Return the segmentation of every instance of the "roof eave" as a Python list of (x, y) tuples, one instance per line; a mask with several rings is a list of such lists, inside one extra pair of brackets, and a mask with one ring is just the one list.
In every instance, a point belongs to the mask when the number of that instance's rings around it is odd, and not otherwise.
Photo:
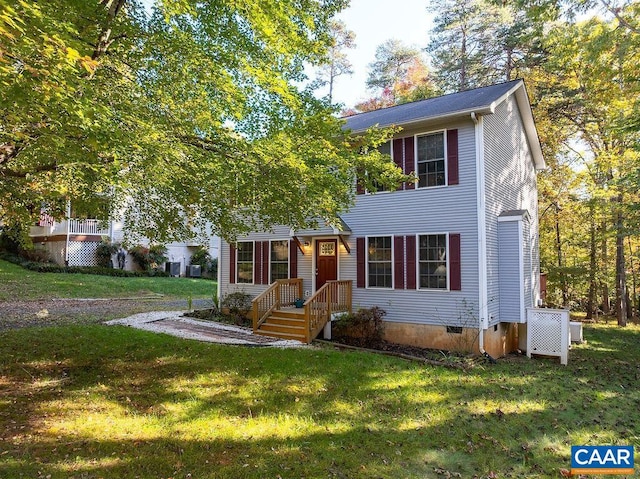
[(525, 131), (530, 147), (536, 170), (541, 171), (545, 170), (547, 167), (544, 159), (540, 142), (537, 132), (531, 106), (529, 100), (524, 83), (521, 81), (517, 86), (514, 93), (520, 110)]
[(490, 105), (462, 110), (442, 115), (428, 116), (415, 119), (410, 121), (394, 124), (393, 123), (382, 125), (376, 124), (364, 129), (354, 130), (350, 130), (352, 134), (358, 134), (363, 133), (372, 127), (387, 127), (398, 126), (404, 129), (408, 126), (427, 122), (444, 121), (460, 117), (467, 117), (474, 113), (477, 115), (493, 114), (495, 110), (495, 106), (493, 103)]

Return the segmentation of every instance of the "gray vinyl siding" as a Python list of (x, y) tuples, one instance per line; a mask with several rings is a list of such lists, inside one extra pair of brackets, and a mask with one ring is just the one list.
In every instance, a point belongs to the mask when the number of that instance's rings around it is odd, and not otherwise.
[[(353, 233), (342, 235), (349, 245), (350, 253), (338, 242), (338, 280), (353, 280), (353, 308), (378, 306), (388, 312), (384, 320), (427, 324), (478, 327), (478, 239), (475, 134), (474, 126), (470, 118), (462, 122), (433, 124), (414, 130), (405, 130), (396, 136), (401, 137), (453, 128), (458, 128), (459, 185), (380, 193), (357, 196), (355, 206), (341, 217)], [(356, 238), (371, 236), (401, 236), (458, 232), (461, 236), (461, 291), (357, 288), (357, 253)], [(266, 289), (267, 285), (229, 284), (229, 245), (223, 241), (220, 256), (220, 296), (239, 290), (255, 296)], [(304, 290), (314, 291), (314, 250), (302, 255), (298, 250), (298, 277), (304, 278)], [(290, 228), (279, 227), (272, 233), (255, 233), (237, 240), (263, 241), (289, 238)], [(310, 240), (315, 249), (314, 239), (336, 237), (330, 228), (323, 227), (316, 231), (299, 230), (295, 233), (302, 241)]]
[(499, 284), (500, 298), (506, 298), (509, 300), (499, 301), (499, 305), (500, 317), (502, 321), (517, 322), (521, 320), (521, 306), (520, 295), (524, 294), (521, 282), (521, 274), (527, 270), (521, 262), (522, 245), (520, 243), (520, 221), (505, 221), (498, 224), (500, 253), (499, 258)]
[[(220, 272), (219, 275), (219, 293), (221, 298), (230, 293), (241, 291), (245, 292), (255, 297), (267, 289), (268, 285), (263, 285), (240, 283), (230, 284), (230, 251), (229, 244), (222, 239), (219, 263)], [(273, 232), (256, 232), (246, 236), (238, 238), (238, 241), (257, 241), (280, 240), (290, 240), (290, 227), (279, 226), (275, 228)], [(297, 261), (298, 277), (304, 278), (303, 289), (311, 291), (311, 254), (303, 255), (298, 251)], [(255, 267), (255, 257), (254, 259), (254, 269)]]
[(461, 291), (354, 288), (353, 299), (355, 307), (366, 307), (379, 306), (387, 312), (385, 320), (395, 322), (405, 322), (427, 324), (478, 327), (478, 240), (475, 135), (474, 125), (470, 119), (462, 122), (443, 124), (433, 124), (417, 129), (402, 131), (397, 137), (402, 137), (446, 129), (458, 129), (459, 185), (380, 193), (371, 195), (358, 195), (354, 209), (342, 216), (353, 232), (350, 242), (351, 253), (342, 263), (344, 277), (356, 279), (356, 237), (377, 236), (405, 236), (422, 234), (457, 233), (461, 234)]
[(531, 250), (533, 274), (524, 276), (531, 276), (533, 294), (528, 296), (525, 301), (525, 307), (535, 306), (535, 301), (530, 298), (539, 294), (539, 259), (538, 244), (536, 172), (517, 104), (513, 95), (497, 107), (495, 113), (484, 117), (484, 142), (486, 234), (487, 254), (487, 283), (489, 318), (489, 326), (500, 322), (500, 305), (498, 268), (499, 260), (497, 217), (502, 211), (523, 209), (528, 211), (531, 221), (529, 232), (524, 238), (525, 246)]

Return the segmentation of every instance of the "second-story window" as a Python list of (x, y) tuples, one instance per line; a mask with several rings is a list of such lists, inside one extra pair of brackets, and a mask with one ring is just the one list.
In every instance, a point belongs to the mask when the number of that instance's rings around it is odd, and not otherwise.
[(446, 184), (445, 169), (445, 143), (444, 132), (422, 135), (417, 137), (417, 163), (418, 187), (426, 187), (441, 186)]

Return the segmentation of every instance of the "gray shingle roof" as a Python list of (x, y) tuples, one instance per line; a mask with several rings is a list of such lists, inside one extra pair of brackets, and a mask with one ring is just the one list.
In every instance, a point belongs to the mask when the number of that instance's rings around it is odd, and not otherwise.
[(473, 111), (479, 111), (492, 108), (492, 104), (516, 87), (522, 80), (515, 80), (508, 82), (489, 86), (400, 105), (346, 117), (346, 127), (355, 132), (363, 131), (377, 124), (382, 127), (393, 125), (401, 125), (418, 121), (461, 114)]

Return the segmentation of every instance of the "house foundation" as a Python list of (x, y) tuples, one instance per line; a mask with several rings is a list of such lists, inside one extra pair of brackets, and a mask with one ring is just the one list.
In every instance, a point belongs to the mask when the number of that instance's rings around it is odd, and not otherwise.
[[(431, 325), (397, 322), (385, 322), (384, 339), (390, 342), (412, 346), (461, 352), (478, 353), (479, 349), (478, 341), (479, 331), (474, 328), (461, 328), (442, 325)], [(518, 349), (518, 329), (516, 323), (500, 323), (483, 331), (484, 335), (484, 350), (493, 357), (500, 357)]]

